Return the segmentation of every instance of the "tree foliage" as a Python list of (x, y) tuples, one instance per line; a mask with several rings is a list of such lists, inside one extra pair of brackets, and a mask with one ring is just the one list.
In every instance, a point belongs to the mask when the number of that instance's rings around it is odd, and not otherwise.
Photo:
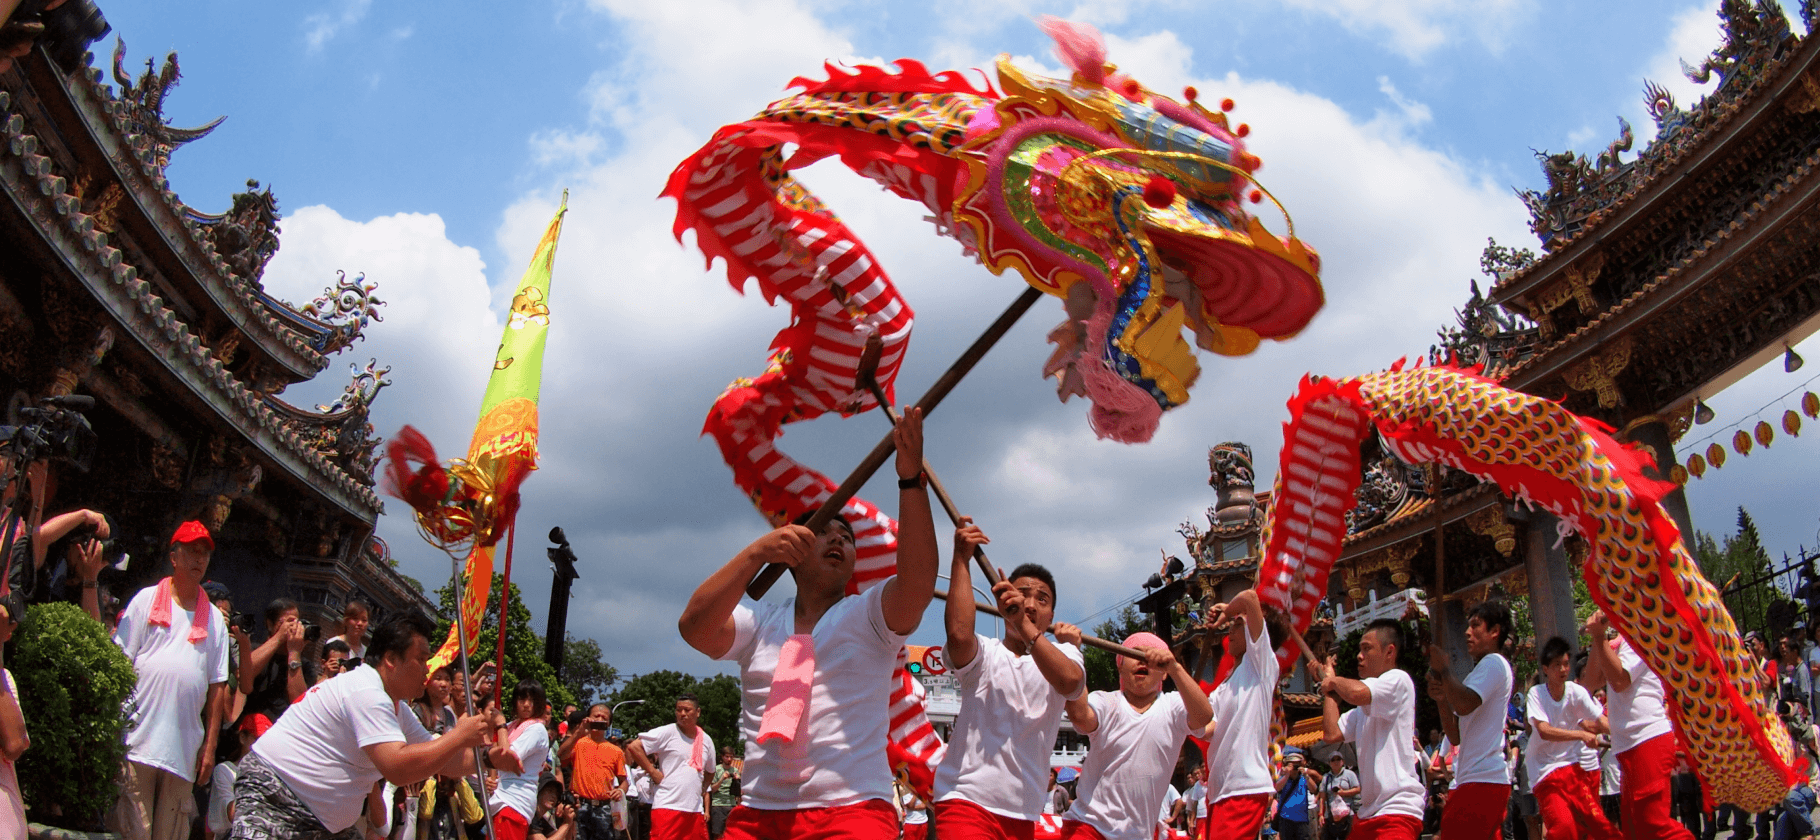
[(618, 679), (618, 670), (604, 660), (599, 644), (595, 640), (578, 638), (571, 633), (566, 636), (563, 651), (562, 684), (568, 689), (576, 704), (585, 707), (604, 697), (606, 692)]
[[(1115, 690), (1119, 687), (1115, 655), (1097, 648), (1087, 647), (1083, 650), (1083, 662), (1088, 691)], [(1094, 628), (1091, 634), (1107, 640), (1119, 641), (1136, 632), (1153, 630), (1151, 618), (1140, 612), (1133, 606), (1127, 605), (1115, 615)]]
[(136, 682), (135, 670), (123, 651), (110, 639), (104, 627), (71, 603), (49, 603), (32, 606), (17, 635), (18, 652), (13, 667), (31, 746), (17, 761), (18, 781), (34, 820), (79, 829), (99, 829), (102, 815), (118, 798), (117, 774), (126, 751), (122, 736), (128, 725), (126, 704)]
[(1704, 576), (1723, 592), (1741, 584), (1748, 585), (1724, 596), (1724, 601), (1740, 631), (1769, 630), (1779, 633), (1786, 628), (1770, 627), (1772, 614), (1791, 616), (1796, 605), (1782, 590), (1765, 581), (1759, 586), (1748, 586), (1761, 581), (1772, 571), (1771, 558), (1764, 548), (1753, 520), (1744, 508), (1738, 508), (1737, 532), (1724, 538), (1722, 544), (1706, 532), (1696, 531), (1694, 543), (1695, 558)]
[(743, 755), (744, 745), (740, 732), (741, 690), (738, 678), (727, 674), (701, 678), (674, 671), (662, 670), (632, 677), (624, 682), (617, 691), (602, 701), (612, 705), (636, 700), (642, 703), (620, 707), (612, 723), (629, 737), (675, 721), (674, 708), (676, 698), (685, 693), (695, 695), (701, 707), (700, 723), (717, 746), (732, 745), (737, 753)]
[[(524, 604), (519, 588), (515, 584), (510, 587), (505, 657), (502, 665), (502, 697), (509, 697), (513, 687), (521, 680), (532, 679), (543, 685), (550, 706), (559, 712), (565, 705), (577, 702), (572, 690), (565, 682), (557, 681), (554, 669), (543, 660), (544, 638), (533, 629), (531, 612)], [(495, 657), (498, 641), (499, 598), (505, 589), (503, 575), (495, 573), (476, 648), (470, 651), (471, 666), (476, 668)], [(459, 593), (452, 582), (436, 590), (443, 616), (453, 617), (457, 612)], [(447, 636), (450, 620), (439, 621), (436, 645)], [(609, 673), (612, 667), (599, 662)], [(598, 645), (594, 651), (598, 659)]]

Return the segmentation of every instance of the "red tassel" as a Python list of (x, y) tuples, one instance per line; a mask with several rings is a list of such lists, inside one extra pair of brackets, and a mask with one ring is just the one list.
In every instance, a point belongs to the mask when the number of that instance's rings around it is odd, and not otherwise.
[(447, 497), (449, 478), (437, 459), (433, 446), (424, 435), (413, 427), (407, 425), (402, 428), (386, 446), (387, 463), (382, 483), (382, 491), (404, 501), (415, 510), (425, 510), (439, 505)]
[(1229, 98), (1224, 98), (1219, 105), (1222, 112), (1231, 112), (1235, 107), (1235, 101)]
[(1237, 128), (1235, 132), (1237, 136), (1242, 138), (1248, 136), (1250, 132), (1250, 128), (1248, 124), (1240, 124)]
[(1151, 207), (1160, 209), (1172, 205), (1177, 195), (1176, 186), (1172, 180), (1162, 175), (1154, 175), (1144, 187), (1143, 196), (1145, 203)]
[(1195, 102), (1198, 98), (1198, 90), (1193, 86), (1187, 86), (1184, 90), (1184, 98), (1190, 102)]
[(1254, 190), (1250, 192), (1248, 197), (1251, 203), (1260, 203), (1263, 197), (1260, 191)]

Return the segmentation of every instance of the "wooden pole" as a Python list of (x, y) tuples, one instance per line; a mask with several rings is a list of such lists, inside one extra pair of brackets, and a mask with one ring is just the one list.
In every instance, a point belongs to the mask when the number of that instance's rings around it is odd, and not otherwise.
[[(1140, 660), (1144, 659), (1145, 655), (1142, 651), (1128, 647), (1090, 635), (1082, 633), (1082, 641), (1084, 645)], [(974, 606), (977, 610), (997, 617), (1004, 618), (995, 606), (975, 601)], [(949, 597), (949, 592), (938, 588), (934, 592), (934, 597), (946, 601)]]
[[(1036, 301), (1042, 294), (1033, 287), (1028, 287), (951, 366), (916, 404), (926, 415), (932, 412), (957, 384)], [(893, 436), (888, 433), (812, 516), (805, 525), (813, 532), (819, 533), (895, 451)], [(746, 589), (747, 595), (760, 600), (783, 574), (787, 567), (780, 564), (770, 564), (760, 571)]]

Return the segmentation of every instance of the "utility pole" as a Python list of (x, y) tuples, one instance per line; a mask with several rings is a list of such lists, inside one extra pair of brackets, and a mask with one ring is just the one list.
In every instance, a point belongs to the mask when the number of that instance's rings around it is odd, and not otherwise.
[(546, 550), (552, 566), (553, 581), (546, 633), (545, 660), (553, 669), (558, 679), (562, 678), (565, 640), (566, 636), (566, 617), (570, 594), (571, 582), (579, 577), (576, 567), (577, 560), (561, 527), (553, 527), (549, 533), (549, 540), (557, 545)]

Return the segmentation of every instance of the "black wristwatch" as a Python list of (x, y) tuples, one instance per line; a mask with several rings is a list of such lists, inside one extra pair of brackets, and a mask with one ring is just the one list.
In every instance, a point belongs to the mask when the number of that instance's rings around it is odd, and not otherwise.
[(899, 478), (897, 484), (900, 490), (915, 490), (924, 489), (926, 485), (926, 475), (923, 471), (919, 471), (915, 476), (904, 478)]

